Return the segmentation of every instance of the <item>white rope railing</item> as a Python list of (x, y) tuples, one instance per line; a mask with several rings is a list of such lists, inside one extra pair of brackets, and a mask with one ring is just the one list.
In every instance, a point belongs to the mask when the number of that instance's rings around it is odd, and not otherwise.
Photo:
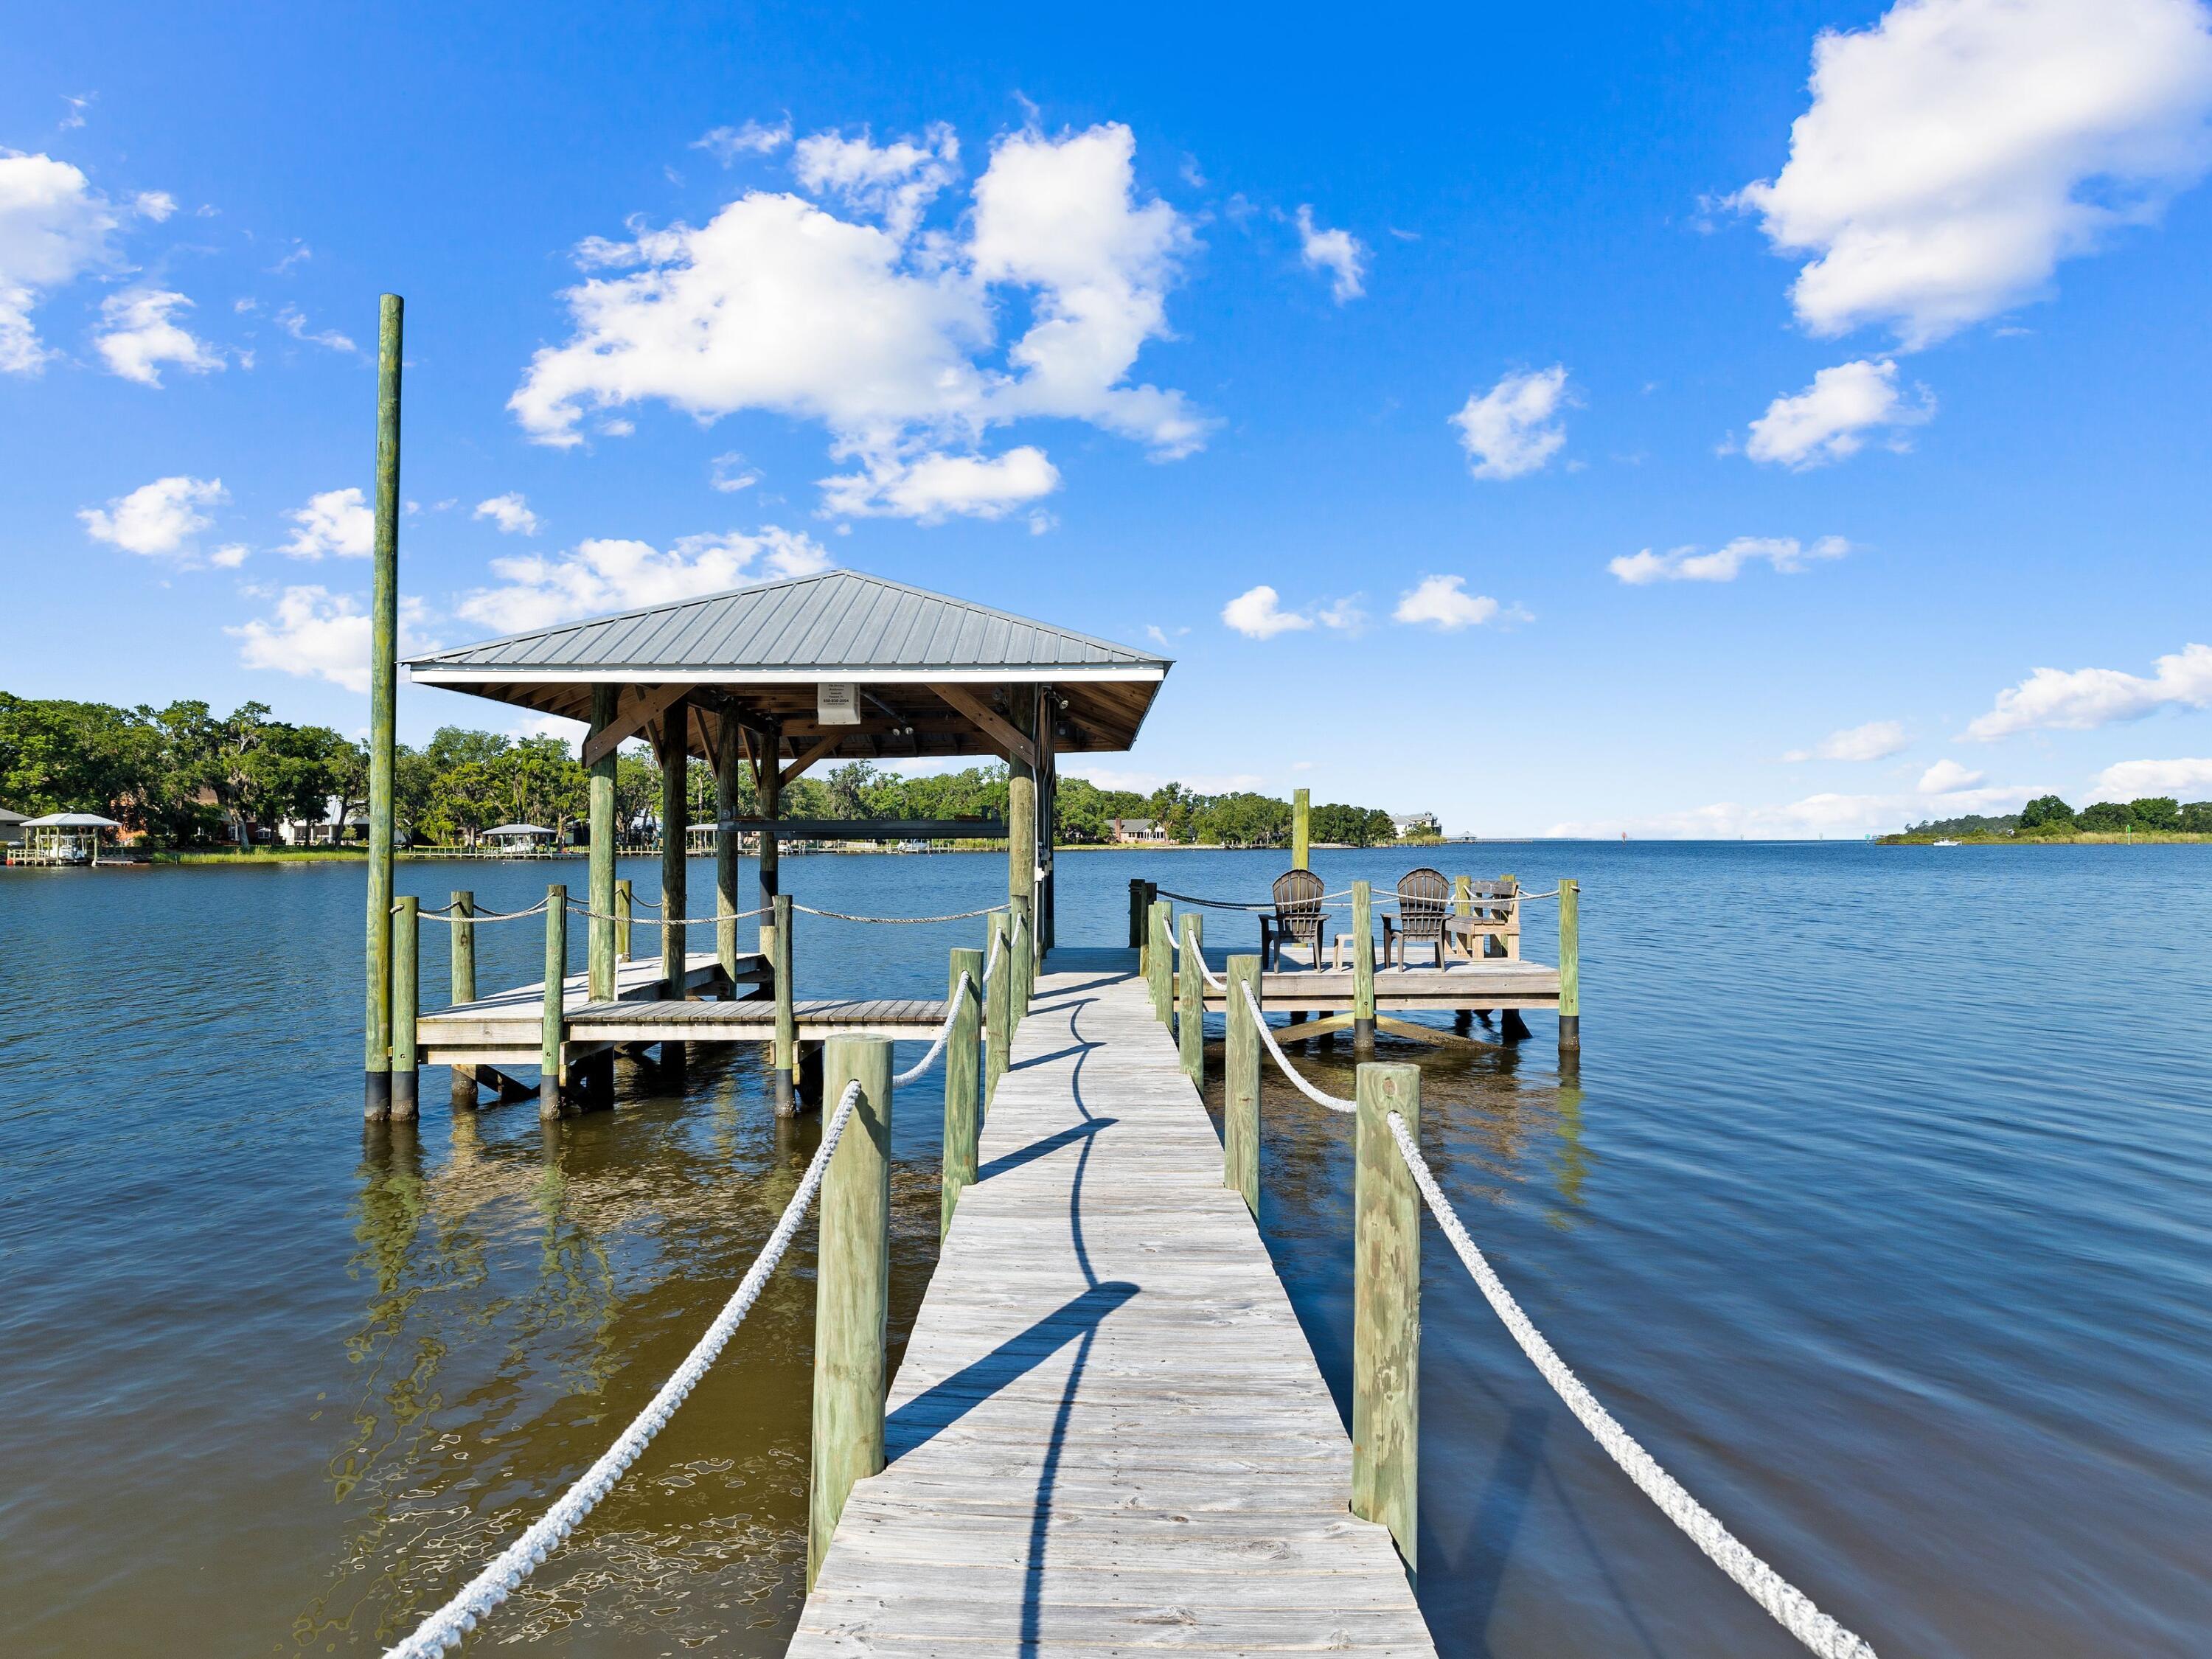
[(1392, 1111), (1387, 1120), (1392, 1136), (1431, 1213), (1489, 1303), (1525, 1354), (1577, 1418), (1642, 1491), (1754, 1601), (1810, 1650), (1826, 1659), (1876, 1659), (1871, 1646), (1830, 1617), (1739, 1540), (1652, 1458), (1613, 1417), (1563, 1362), (1495, 1273), (1443, 1194), (1401, 1115)]
[(1277, 1042), (1260, 1008), (1248, 981), (1241, 988), (1247, 1006), (1263, 1044), (1284, 1073), (1308, 1099), (1334, 1112), (1347, 1113), (1356, 1111), (1356, 1102), (1329, 1095), (1305, 1079), (1294, 1067)]
[(860, 1096), (857, 1079), (847, 1086), (809, 1166), (760, 1255), (715, 1319), (681, 1364), (621, 1436), (539, 1519), (447, 1603), (422, 1621), (412, 1633), (386, 1650), (386, 1659), (430, 1659), (459, 1644), (566, 1539), (613, 1486), (692, 1390), (744, 1320), (788, 1246), (820, 1186), (823, 1176)]
[(935, 916), (874, 916), (851, 915), (799, 904), (794, 902), (792, 908), (806, 914), (857, 923), (922, 925), (972, 919), (994, 914), (990, 908)]
[(920, 1079), (935, 1061), (949, 1040), (963, 998), (975, 982), (964, 969), (957, 984), (947, 1000), (947, 1012), (929, 1050), (915, 1066), (892, 1078), (893, 1088), (902, 1088)]
[[(542, 899), (526, 910), (507, 913), (477, 910), (463, 913), (457, 911), (451, 903), (434, 909), (418, 908), (417, 915), (422, 921), (450, 923), (460, 921), (490, 923), (527, 918), (544, 913), (548, 901)], [(399, 914), (401, 907), (396, 904), (392, 908), (393, 915)]]

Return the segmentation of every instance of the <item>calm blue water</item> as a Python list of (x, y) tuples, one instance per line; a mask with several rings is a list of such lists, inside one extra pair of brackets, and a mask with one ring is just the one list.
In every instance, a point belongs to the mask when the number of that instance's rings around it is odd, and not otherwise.
[[(1559, 1077), (1547, 1019), (1515, 1054), (1425, 1059), (1424, 1139), (1480, 1239), (1552, 1340), (1625, 1423), (1754, 1547), (1888, 1656), (2197, 1654), (2212, 1645), (2203, 1543), (2212, 1534), (2211, 848), (1980, 848), (1544, 843), (1440, 849), (1446, 869), (1583, 881), (1584, 1052), (1577, 1079)], [(750, 1260), (819, 1130), (772, 1121), (754, 1054), (698, 1065), (681, 1101), (625, 1066), (619, 1109), (541, 1128), (529, 1104), (453, 1118), (441, 1073), (426, 1072), (422, 1127), (364, 1133), (359, 1117), (361, 866), (6, 874), (0, 902), (0, 1650), (12, 1655), (373, 1652), (509, 1537), (643, 1402)], [(1422, 1601), (1452, 1656), (1784, 1655), (1797, 1650), (1638, 1495), (1548, 1394), (1433, 1236), (1425, 1267)], [(799, 1249), (712, 1377), (577, 1540), (499, 1619), (493, 1635), (586, 1654), (780, 1653), (801, 1574), (811, 1262)], [(1350, 1170), (1341, 1129), (1279, 1086), (1268, 1091), (1264, 1230), (1334, 1388), (1348, 1372)], [(1127, 879), (1255, 897), (1281, 864), (1276, 854), (1063, 855), (1063, 942), (1121, 943)], [(1003, 891), (1002, 860), (950, 856), (792, 860), (786, 884), (802, 902), (913, 914), (970, 908)], [(974, 925), (870, 930), (802, 918), (801, 994), (933, 994)], [(936, 1094), (899, 1117), (896, 1322), (909, 1320), (934, 1255)], [(401, 890), (518, 908), (582, 865), (407, 863)], [(536, 978), (542, 939), (529, 922), (479, 931), (483, 985)], [(1404, 854), (1321, 853), (1325, 878), (1395, 880)], [(1348, 1093), (1349, 1051), (1313, 1058), (1314, 1073)], [(1549, 957), (1548, 912), (1532, 909), (1529, 954)], [(446, 976), (434, 935), (423, 963), (428, 1003)], [(1213, 920), (1209, 945), (1242, 944), (1247, 923)], [(624, 868), (651, 896), (656, 866)]]

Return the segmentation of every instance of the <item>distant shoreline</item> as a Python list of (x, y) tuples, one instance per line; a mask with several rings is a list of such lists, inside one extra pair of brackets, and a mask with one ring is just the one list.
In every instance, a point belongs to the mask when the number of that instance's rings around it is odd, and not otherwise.
[(1932, 834), (1897, 834), (1880, 837), (1880, 844), (1889, 846), (1930, 846), (1945, 840), (1961, 845), (2035, 846), (2039, 845), (2118, 845), (2212, 842), (2212, 834), (2177, 831), (2137, 831), (2130, 832), (2081, 832), (2050, 835), (2033, 834), (2000, 835), (1988, 833), (1941, 836)]

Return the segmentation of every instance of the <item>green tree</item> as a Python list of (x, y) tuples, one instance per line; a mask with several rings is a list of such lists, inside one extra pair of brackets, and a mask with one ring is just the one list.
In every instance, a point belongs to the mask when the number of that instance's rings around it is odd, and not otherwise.
[(2183, 805), (2180, 809), (2181, 826), (2185, 831), (2197, 834), (2212, 834), (2212, 802), (2196, 802)]
[(2074, 811), (2063, 799), (2055, 795), (2046, 795), (2032, 800), (2022, 808), (2019, 816), (2019, 829), (2024, 832), (2060, 833), (2069, 832), (2075, 828)]
[(2169, 832), (2179, 830), (2182, 827), (2179, 805), (2174, 798), (2169, 797), (2136, 798), (2128, 804), (2128, 816), (2134, 828), (2140, 830)]
[(2081, 830), (2100, 833), (2116, 833), (2126, 829), (2130, 823), (2128, 808), (2120, 803), (2106, 801), (2092, 804), (2077, 815), (2076, 822)]

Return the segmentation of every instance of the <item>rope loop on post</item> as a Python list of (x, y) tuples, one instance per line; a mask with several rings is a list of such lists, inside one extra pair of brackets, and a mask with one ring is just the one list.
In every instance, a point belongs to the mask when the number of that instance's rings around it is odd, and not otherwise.
[(860, 1097), (858, 1079), (848, 1085), (803, 1177), (764, 1247), (723, 1309), (681, 1364), (617, 1440), (530, 1528), (488, 1565), (446, 1604), (423, 1620), (412, 1633), (386, 1650), (386, 1659), (431, 1659), (459, 1643), (568, 1537), (619, 1480), (692, 1390), (750, 1310), (817, 1194), (824, 1172)]
[(850, 915), (799, 904), (794, 901), (792, 908), (811, 915), (857, 923), (919, 925), (947, 922), (975, 918), (993, 914), (988, 908), (934, 916), (875, 916)]
[(1632, 1481), (1742, 1589), (1811, 1651), (1826, 1659), (1876, 1659), (1872, 1646), (1831, 1618), (1740, 1541), (1646, 1452), (1565, 1365), (1500, 1280), (1447, 1200), (1401, 1115), (1393, 1111), (1386, 1118), (1394, 1139), (1429, 1209), (1486, 1297), (1522, 1351), (1577, 1418)]

